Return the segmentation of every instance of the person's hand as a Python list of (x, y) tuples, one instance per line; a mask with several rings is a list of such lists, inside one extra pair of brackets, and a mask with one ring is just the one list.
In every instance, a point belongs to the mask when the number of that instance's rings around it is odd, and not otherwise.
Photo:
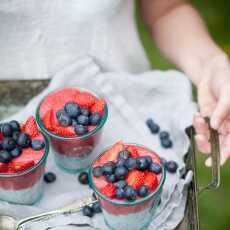
[[(207, 116), (211, 118), (211, 126), (219, 132), (220, 136), (221, 158), (221, 164), (223, 165), (230, 156), (230, 65), (228, 59), (222, 60), (215, 59), (217, 60), (212, 60), (212, 62), (206, 66), (204, 73), (197, 87), (198, 91), (198, 101), (200, 109), (200, 113), (194, 117), (194, 126), (196, 131), (196, 135), (195, 137), (199, 150), (204, 153), (210, 153), (209, 133), (207, 124), (205, 122), (203, 117)], [(205, 163), (207, 166), (211, 166), (211, 160), (212, 159), (208, 158)]]

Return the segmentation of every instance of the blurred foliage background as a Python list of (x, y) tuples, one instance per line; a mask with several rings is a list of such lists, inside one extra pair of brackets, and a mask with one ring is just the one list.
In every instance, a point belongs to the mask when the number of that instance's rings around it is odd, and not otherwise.
[[(221, 187), (215, 191), (206, 192), (199, 197), (200, 219), (202, 230), (226, 230), (230, 229), (230, 161), (221, 169)], [(227, 22), (230, 22), (230, 1), (224, 0), (191, 0), (191, 2), (198, 10), (205, 21), (214, 40), (230, 55), (230, 27)], [(174, 68), (174, 66), (167, 62), (165, 58), (162, 57), (154, 45), (142, 21), (141, 21), (139, 13), (137, 8), (137, 23), (141, 39), (152, 66), (155, 69), (160, 69), (164, 70), (170, 68)], [(199, 184), (206, 184), (210, 179), (211, 171), (204, 166), (204, 161), (205, 157), (199, 154), (198, 164)]]

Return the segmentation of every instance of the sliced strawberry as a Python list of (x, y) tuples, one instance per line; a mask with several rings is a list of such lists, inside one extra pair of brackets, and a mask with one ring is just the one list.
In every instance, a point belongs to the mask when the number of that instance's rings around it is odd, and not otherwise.
[(39, 131), (37, 126), (35, 118), (32, 116), (30, 116), (22, 127), (22, 131), (28, 134), (32, 137), (37, 137), (35, 136), (39, 135)]
[(132, 157), (135, 158), (139, 157), (138, 150), (139, 149), (135, 146), (130, 146), (132, 145), (128, 146), (127, 150), (130, 152)]
[(53, 125), (52, 123), (54, 118), (54, 114), (53, 110), (48, 110), (50, 111), (47, 111), (45, 115), (42, 119), (43, 123), (46, 128), (47, 129), (51, 131), (54, 129)]
[(100, 112), (98, 113), (103, 114), (105, 106), (105, 101), (102, 99), (98, 99), (95, 103), (91, 108), (91, 112), (93, 113)]
[(74, 100), (74, 101), (82, 107), (90, 108), (91, 107), (95, 104), (96, 100), (95, 96), (90, 93), (86, 92), (80, 92), (82, 93), (78, 93)]
[(104, 188), (102, 188), (101, 192), (106, 196), (110, 198), (114, 198), (115, 197), (116, 189), (115, 185), (111, 184), (107, 184)]
[(14, 162), (10, 163), (9, 166), (10, 171), (17, 172), (23, 171), (28, 169), (34, 166), (34, 164), (35, 164), (33, 160), (29, 160), (31, 161), (26, 161)]
[(76, 134), (74, 130), (74, 127), (70, 126), (68, 127), (64, 127), (58, 126), (57, 128), (56, 126), (54, 132), (60, 136), (65, 137), (71, 137), (76, 136)]
[(126, 180), (128, 184), (129, 185), (136, 189), (139, 189), (142, 184), (143, 186), (145, 179), (145, 173), (137, 170), (134, 170), (130, 171)]
[(100, 164), (103, 164), (109, 161), (114, 161), (114, 163), (117, 159), (118, 155), (120, 151), (124, 150), (124, 145), (121, 141), (117, 143), (103, 155), (100, 159)]
[(146, 174), (145, 172), (145, 178), (144, 185), (148, 186), (151, 191), (155, 191), (158, 186), (158, 180), (156, 174), (155, 174), (151, 172), (147, 172)]
[(2, 163), (0, 161), (0, 173), (7, 173), (8, 169), (8, 164)]

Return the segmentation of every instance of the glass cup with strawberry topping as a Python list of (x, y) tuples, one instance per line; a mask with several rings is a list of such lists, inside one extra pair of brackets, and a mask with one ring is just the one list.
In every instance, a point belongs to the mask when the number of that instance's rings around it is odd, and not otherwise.
[(162, 190), (165, 178), (165, 171), (161, 164), (160, 157), (154, 152), (146, 147), (134, 144), (126, 144), (119, 142), (114, 145), (105, 151), (93, 162), (89, 173), (90, 185), (96, 194), (101, 205), (105, 221), (109, 229), (124, 230), (134, 230), (147, 229), (149, 225), (154, 217), (155, 210), (159, 206), (161, 197)]
[(108, 117), (108, 110), (105, 101), (94, 93), (85, 89), (75, 88), (63, 88), (55, 91), (46, 96), (40, 104), (36, 113), (36, 120), (41, 130), (49, 137), (50, 143), (54, 151), (55, 160), (57, 165), (68, 172), (75, 173), (82, 171), (89, 167), (93, 159), (93, 154), (91, 154), (94, 148), (97, 144), (100, 138), (102, 131), (102, 129)]
[(38, 129), (35, 119), (31, 115), (24, 124), (21, 125), (15, 120), (5, 123), (0, 124), (0, 200), (6, 201), (19, 204), (33, 204), (41, 198), (43, 193), (43, 177), (45, 169), (46, 160), (49, 150), (48, 141)]

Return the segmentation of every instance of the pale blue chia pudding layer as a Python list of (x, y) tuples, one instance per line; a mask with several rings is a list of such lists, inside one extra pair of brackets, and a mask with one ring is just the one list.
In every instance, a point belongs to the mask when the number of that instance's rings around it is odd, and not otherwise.
[(43, 181), (43, 177), (41, 177), (33, 186), (28, 188), (16, 190), (9, 190), (1, 188), (0, 189), (0, 199), (6, 201), (13, 203), (30, 205), (35, 203), (39, 201), (41, 199), (43, 192), (43, 185), (44, 187)]

